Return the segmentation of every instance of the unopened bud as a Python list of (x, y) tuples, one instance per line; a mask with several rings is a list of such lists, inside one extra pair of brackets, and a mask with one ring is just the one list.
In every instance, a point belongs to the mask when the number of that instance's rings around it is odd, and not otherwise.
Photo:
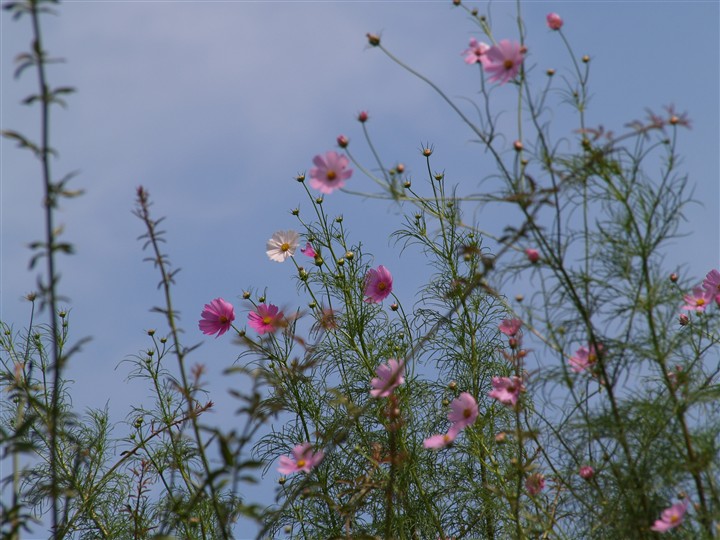
[(672, 283), (676, 283), (678, 281), (679, 277), (677, 273), (672, 273), (669, 277), (669, 278)]
[(341, 148), (345, 148), (347, 147), (349, 143), (349, 139), (347, 137), (343, 135), (339, 135), (337, 138), (337, 143)]

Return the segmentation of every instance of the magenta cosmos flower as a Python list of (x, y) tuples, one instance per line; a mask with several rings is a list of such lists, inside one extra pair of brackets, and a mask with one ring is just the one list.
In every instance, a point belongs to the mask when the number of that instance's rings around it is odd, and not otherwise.
[(286, 231), (276, 231), (266, 244), (266, 254), (272, 261), (279, 262), (283, 262), (288, 258), (293, 256), (299, 244), (299, 234), (295, 231), (290, 230)]
[(468, 64), (481, 63), (479, 64), (484, 65), (486, 61), (485, 53), (490, 49), (489, 45), (483, 42), (478, 42), (475, 38), (471, 38), (469, 44), (469, 48), (462, 52), (461, 54), (465, 56), (465, 62)]
[(201, 315), (201, 319), (199, 322), (199, 328), (203, 334), (210, 335), (217, 333), (217, 338), (229, 330), (235, 318), (233, 305), (221, 298), (216, 298), (210, 303), (205, 305)]
[(489, 80), (491, 81), (498, 81), (502, 84), (506, 83), (517, 75), (524, 58), (524, 48), (517, 42), (511, 42), (508, 40), (501, 40), (498, 44), (492, 47), (484, 54), (485, 58), (483, 65), (486, 72), (492, 75)]
[(528, 492), (531, 496), (535, 496), (543, 490), (545, 486), (545, 479), (543, 474), (537, 473), (533, 473), (527, 477), (525, 482), (525, 486)]
[(695, 287), (692, 294), (683, 296), (686, 303), (681, 309), (688, 310), (694, 310), (697, 312), (704, 312), (712, 300), (712, 298), (708, 292), (708, 290), (700, 287)]
[(298, 445), (291, 451), (292, 457), (282, 456), (279, 459), (279, 463), (278, 472), (285, 475), (297, 472), (309, 472), (321, 462), (325, 454), (321, 450), (313, 454), (311, 443), (303, 443)]
[(376, 370), (378, 377), (371, 380), (372, 389), (370, 393), (372, 397), (377, 398), (390, 396), (395, 388), (404, 383), (404, 362), (401, 360), (389, 359), (387, 364), (380, 365)]
[(324, 156), (318, 155), (313, 158), (314, 167), (310, 170), (310, 186), (325, 194), (329, 194), (338, 189), (343, 187), (346, 180), (350, 178), (352, 174), (352, 170), (348, 168), (349, 162), (348, 158), (333, 151), (328, 151)]
[(364, 293), (366, 297), (364, 302), (373, 303), (380, 303), (391, 294), (393, 281), (391, 273), (381, 264), (377, 269), (370, 269), (365, 278)]
[(687, 508), (688, 502), (686, 501), (681, 503), (677, 503), (666, 509), (662, 513), (660, 519), (656, 520), (651, 529), (651, 530), (662, 533), (674, 528), (682, 524)]
[(709, 297), (713, 298), (714, 297), (719, 304), (720, 302), (717, 297), (720, 297), (720, 271), (713, 269), (707, 274), (705, 279), (702, 285)]
[(310, 243), (308, 242), (307, 241), (305, 248), (301, 248), (300, 251), (305, 255), (309, 257), (314, 258), (317, 254)]
[(569, 359), (569, 363), (573, 372), (578, 373), (587, 370), (589, 370), (594, 366), (597, 361), (598, 357), (595, 347), (591, 345), (589, 348), (584, 346), (580, 347), (573, 356)]
[(505, 319), (500, 323), (499, 328), (500, 332), (510, 337), (514, 337), (519, 331), (522, 325), (522, 321), (518, 319)]
[(283, 312), (279, 311), (278, 307), (272, 304), (269, 305), (261, 304), (257, 306), (256, 312), (250, 312), (248, 315), (248, 325), (252, 328), (259, 334), (271, 333), (283, 326), (284, 316)]
[(548, 14), (546, 18), (547, 24), (550, 29), (556, 31), (560, 29), (563, 25), (563, 19), (558, 14), (553, 12)]
[(446, 434), (437, 434), (432, 436), (428, 438), (423, 441), (423, 446), (428, 449), (442, 449), (452, 445), (456, 437), (459, 432), (452, 429)]
[(460, 396), (452, 401), (450, 405), (451, 410), (448, 414), (448, 420), (453, 423), (450, 431), (456, 430), (458, 432), (468, 426), (473, 424), (476, 420), (479, 412), (477, 403), (473, 396), (467, 392), (462, 392)]
[(525, 388), (519, 376), (513, 376), (511, 377), (493, 377), (492, 382), (493, 390), (489, 393), (489, 397), (493, 398), (506, 405), (516, 406), (521, 392), (525, 391)]

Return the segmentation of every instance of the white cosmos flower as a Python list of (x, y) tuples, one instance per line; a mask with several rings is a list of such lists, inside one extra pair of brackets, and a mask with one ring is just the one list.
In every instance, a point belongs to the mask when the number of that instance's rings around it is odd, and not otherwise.
[(289, 257), (293, 256), (299, 243), (299, 234), (291, 230), (286, 231), (278, 231), (273, 234), (272, 238), (268, 240), (266, 247), (267, 251), (266, 252), (270, 259), (277, 262), (283, 262)]

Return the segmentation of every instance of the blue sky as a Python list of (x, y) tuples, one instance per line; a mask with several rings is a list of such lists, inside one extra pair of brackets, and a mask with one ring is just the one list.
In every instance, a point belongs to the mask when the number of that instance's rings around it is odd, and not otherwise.
[[(434, 144), (436, 165), (445, 170), (448, 181), (477, 192), (487, 164), (467, 129), (434, 92), (366, 45), (365, 32), (381, 32), (384, 46), (439, 84), (453, 98), (476, 98), (478, 71), (465, 65), (460, 54), (471, 37), (481, 38), (478, 28), (448, 0), (440, 2), (103, 2), (64, 2), (59, 8), (60, 16), (44, 18), (46, 48), (68, 61), (50, 69), (51, 83), (77, 87), (67, 109), (53, 112), (52, 138), (61, 158), (53, 165), (56, 176), (78, 169), (74, 185), (87, 190), (85, 197), (63, 202), (57, 217), (78, 254), (60, 259), (60, 291), (70, 298), (72, 336), (94, 338), (69, 365), (77, 410), (108, 404), (116, 420), (122, 420), (131, 405), (147, 399), (148, 391), (136, 381), (125, 382), (129, 368), (120, 361), (147, 347), (146, 328), (162, 328), (162, 321), (148, 309), (161, 302), (156, 275), (140, 250), (141, 223), (131, 215), (135, 188), (142, 183), (153, 197), (155, 216), (167, 215), (167, 252), (181, 269), (175, 294), (188, 344), (203, 341), (193, 360), (207, 365), (219, 424), (233, 423), (232, 403), (225, 398), (228, 381), (219, 376), (239, 353), (229, 340), (205, 339), (196, 329), (202, 305), (219, 295), (235, 303), (240, 323), (246, 318), (238, 298), (244, 290), (268, 290), (278, 305), (298, 302), (290, 266), (274, 263), (265, 258), (265, 243), (274, 231), (297, 226), (288, 210), (309, 207), (293, 176), (311, 167), (312, 156), (334, 148), (336, 135), (346, 133), (356, 154), (365, 157), (355, 113), (368, 109), (374, 141), (389, 164), (400, 160), (421, 177), (420, 145)], [(666, 263), (672, 268), (683, 265), (698, 278), (720, 264), (719, 79), (718, 2), (527, 2), (522, 8), (527, 27), (528, 63), (541, 73), (551, 66), (566, 75), (570, 65), (559, 38), (545, 27), (545, 14), (556, 10), (565, 20), (564, 32), (577, 51), (592, 56), (590, 122), (620, 132), (627, 122), (672, 103), (692, 118), (692, 130), (681, 133), (679, 151), (700, 205), (692, 206), (682, 230), (689, 234), (669, 250)], [(0, 319), (21, 328), (26, 324), (30, 306), (20, 299), (35, 287), (36, 275), (27, 272), (29, 242), (42, 238), (39, 164), (3, 139), (0, 172)], [(399, 222), (399, 210), (390, 204), (337, 193), (326, 198), (329, 213), (344, 214), (350, 233), (395, 274), (399, 294), (410, 302), (424, 275), (415, 268), (423, 260), (407, 252), (400, 261), (398, 251), (386, 238)], [(15, 81), (12, 59), (29, 45), (29, 21), (14, 22), (2, 14), (0, 63), (2, 128), (37, 134), (38, 111), (18, 104), (35, 86), (30, 72)], [(490, 4), (496, 38), (517, 38), (514, 2)], [(371, 182), (356, 171), (347, 188), (364, 192), (375, 191)], [(478, 216), (490, 228), (502, 226), (502, 213)], [(568, 109), (558, 112), (558, 130), (567, 124)], [(270, 492), (275, 476), (271, 472), (262, 493)]]

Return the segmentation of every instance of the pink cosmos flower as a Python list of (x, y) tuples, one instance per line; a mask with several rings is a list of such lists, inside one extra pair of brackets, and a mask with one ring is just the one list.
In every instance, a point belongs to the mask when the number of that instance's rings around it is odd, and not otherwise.
[(283, 312), (279, 311), (278, 307), (272, 304), (268, 305), (264, 304), (257, 305), (257, 311), (248, 313), (248, 325), (252, 328), (259, 334), (271, 333), (283, 326), (284, 316)]
[(524, 251), (528, 259), (532, 264), (536, 264), (539, 260), (540, 258), (540, 254), (538, 250), (532, 248), (528, 248)]
[(500, 332), (510, 337), (514, 337), (519, 331), (522, 325), (522, 321), (518, 319), (505, 319), (500, 323), (499, 328)]
[(517, 42), (511, 42), (508, 40), (501, 40), (498, 44), (492, 47), (484, 54), (486, 60), (483, 64), (485, 71), (491, 74), (490, 81), (498, 81), (503, 84), (514, 78), (517, 74), (524, 59), (524, 48)]
[(525, 482), (525, 486), (528, 492), (532, 496), (534, 496), (544, 489), (545, 485), (545, 479), (543, 474), (537, 473), (533, 473), (527, 477)]
[(307, 241), (305, 248), (301, 248), (300, 251), (305, 255), (309, 257), (314, 258), (317, 254), (310, 243), (308, 242)]
[(217, 333), (216, 338), (227, 332), (230, 328), (235, 318), (233, 305), (221, 298), (216, 298), (209, 304), (205, 304), (201, 316), (199, 323), (199, 328), (203, 334), (210, 335)]
[(549, 13), (546, 18), (547, 23), (548, 27), (552, 30), (559, 30), (563, 25), (563, 21), (561, 17), (556, 13)]
[(594, 477), (595, 473), (593, 467), (589, 466), (582, 466), (579, 470), (579, 476), (585, 480), (590, 480)]
[(686, 501), (681, 503), (677, 503), (666, 509), (661, 514), (661, 518), (655, 521), (650, 530), (663, 533), (682, 524), (687, 508), (689, 502)]
[(370, 393), (373, 398), (385, 397), (389, 397), (395, 388), (404, 383), (404, 362), (401, 360), (389, 359), (387, 364), (380, 365), (376, 370), (378, 377), (371, 380), (372, 389)]
[(496, 399), (506, 405), (516, 406), (519, 399), (520, 393), (525, 391), (525, 388), (519, 376), (513, 376), (511, 377), (493, 377), (492, 382), (493, 390), (489, 393), (489, 397)]
[(708, 294), (709, 297), (714, 298), (720, 305), (720, 299), (718, 299), (720, 296), (720, 271), (713, 269), (707, 274), (702, 286)]
[(452, 401), (450, 405), (451, 410), (448, 415), (448, 419), (452, 424), (451, 432), (455, 430), (459, 433), (464, 428), (473, 424), (476, 420), (479, 412), (477, 403), (473, 396), (466, 392), (462, 392), (460, 396)]
[(451, 429), (447, 434), (440, 434), (434, 435), (428, 438), (423, 441), (423, 446), (428, 449), (442, 449), (452, 445), (459, 431)]
[(292, 257), (299, 243), (299, 234), (291, 230), (286, 231), (276, 231), (266, 244), (266, 254), (272, 261), (279, 262), (284, 262), (287, 258)]
[(278, 472), (285, 475), (297, 472), (309, 472), (321, 462), (324, 456), (322, 450), (315, 453), (312, 452), (312, 446), (307, 442), (296, 446), (291, 452), (293, 457), (281, 456), (279, 462)]
[(569, 363), (573, 372), (579, 373), (585, 370), (589, 370), (594, 366), (597, 361), (598, 356), (594, 346), (591, 345), (590, 348), (583, 346), (578, 349), (575, 354), (569, 359)]
[(373, 303), (380, 303), (391, 294), (393, 281), (391, 273), (381, 264), (377, 269), (370, 269), (365, 278), (365, 282), (364, 293), (366, 297), (364, 302)]
[(479, 63), (483, 66), (486, 62), (486, 58), (485, 53), (490, 49), (489, 45), (483, 42), (478, 42), (475, 38), (471, 38), (469, 44), (469, 48), (460, 54), (465, 55), (465, 63), (470, 64)]
[(700, 287), (694, 287), (692, 295), (685, 295), (684, 298), (686, 304), (681, 308), (689, 311), (694, 310), (699, 313), (704, 312), (712, 300), (712, 296), (708, 292), (708, 290)]
[(313, 158), (314, 167), (310, 169), (310, 186), (325, 194), (329, 194), (345, 185), (345, 181), (351, 177), (353, 171), (348, 168), (349, 162), (347, 157), (334, 151), (327, 151), (325, 156), (317, 155)]

